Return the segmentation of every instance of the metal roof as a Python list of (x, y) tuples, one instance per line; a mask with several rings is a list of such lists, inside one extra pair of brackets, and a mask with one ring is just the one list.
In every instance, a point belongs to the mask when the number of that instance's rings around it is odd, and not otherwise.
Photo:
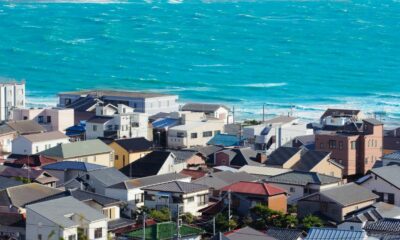
[(77, 170), (84, 171), (86, 172), (104, 168), (106, 168), (106, 167), (101, 165), (83, 162), (71, 161), (60, 161), (62, 162), (58, 162), (46, 165), (42, 167), (42, 169), (47, 170), (57, 170), (61, 171), (70, 170)]
[(97, 138), (92, 140), (80, 141), (58, 145), (49, 149), (45, 150), (39, 153), (47, 157), (53, 157), (57, 158), (66, 159), (76, 158), (84, 156), (88, 156), (105, 153), (109, 153), (114, 150)]
[(300, 185), (305, 186), (309, 184), (323, 185), (325, 184), (338, 183), (342, 181), (342, 180), (343, 179), (314, 172), (309, 172), (294, 171), (290, 172), (284, 173), (278, 175), (272, 176), (264, 180), (267, 182), (275, 183), (288, 184)]
[(308, 233), (308, 236), (304, 239), (307, 240), (320, 240), (324, 239), (328, 240), (365, 240), (366, 238), (366, 232), (364, 231), (358, 231), (342, 230), (331, 228), (311, 228)]
[(208, 190), (208, 186), (194, 183), (190, 183), (177, 181), (172, 181), (174, 182), (163, 183), (142, 188), (144, 189), (142, 190), (159, 191), (164, 192), (185, 193), (191, 193), (206, 190)]
[(211, 139), (206, 143), (209, 145), (215, 145), (227, 147), (238, 146), (240, 145), (240, 138), (235, 135), (225, 134), (217, 134)]

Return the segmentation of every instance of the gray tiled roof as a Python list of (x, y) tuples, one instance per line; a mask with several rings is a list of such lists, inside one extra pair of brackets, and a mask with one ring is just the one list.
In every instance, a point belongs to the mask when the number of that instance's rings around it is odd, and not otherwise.
[(111, 186), (108, 187), (110, 188), (123, 189), (130, 189), (137, 188), (154, 185), (173, 181), (183, 179), (187, 179), (188, 177), (189, 176), (178, 173), (167, 173), (169, 174), (164, 174), (151, 176), (140, 178), (134, 179), (130, 179), (123, 182), (118, 183)]
[(367, 232), (372, 231), (393, 232), (396, 232), (400, 234), (400, 219), (381, 219), (375, 222), (367, 222), (364, 228)]
[(61, 226), (64, 228), (68, 228), (80, 225), (78, 223), (70, 219), (67, 215), (74, 214), (82, 217), (86, 220), (90, 222), (102, 220), (106, 220), (106, 217), (99, 211), (87, 205), (72, 197), (65, 197), (56, 199), (33, 204), (26, 207), (32, 210), (40, 215)]
[(19, 181), (12, 179), (14, 178), (9, 178), (1, 176), (0, 177), (0, 190), (1, 190), (11, 187), (22, 185), (23, 183)]
[(309, 184), (314, 184), (321, 185), (341, 182), (341, 179), (335, 177), (322, 174), (314, 172), (309, 172), (294, 171), (272, 176), (264, 180), (267, 182), (276, 183), (289, 184), (300, 185), (305, 186)]
[(362, 209), (360, 209), (347, 215), (346, 216), (346, 221), (353, 222), (358, 222), (375, 221), (384, 218), (398, 218), (400, 215), (400, 207), (390, 204), (383, 202), (377, 202), (377, 203)]
[(21, 136), (32, 142), (37, 142), (55, 140), (64, 139), (68, 139), (68, 137), (66, 135), (59, 131), (50, 131), (52, 132), (48, 132), (33, 134), (25, 135)]
[(302, 171), (309, 171), (313, 168), (319, 163), (330, 155), (330, 152), (318, 151), (314, 151), (306, 149), (302, 149), (301, 157), (299, 161), (292, 167), (292, 169)]
[(343, 230), (331, 228), (311, 228), (308, 233), (308, 236), (304, 239), (307, 240), (359, 240), (365, 240), (366, 238), (366, 233), (363, 231), (357, 231)]
[(203, 112), (213, 112), (222, 107), (229, 110), (229, 108), (223, 105), (215, 104), (197, 103), (188, 103), (184, 105), (181, 110), (184, 111)]
[(377, 175), (381, 178), (393, 185), (399, 189), (400, 189), (400, 179), (399, 175), (400, 171), (400, 166), (396, 165), (392, 165), (390, 166), (386, 166), (372, 169), (369, 171)]
[(279, 147), (279, 148), (272, 152), (268, 157), (267, 162), (266, 160), (266, 165), (278, 165), (280, 166), (284, 164), (287, 160), (291, 158), (295, 155), (301, 151), (302, 150), (298, 148), (288, 147)]
[[(316, 193), (316, 194), (320, 194), (334, 201), (335, 201), (343, 206), (347, 206), (376, 199), (379, 197), (377, 195), (373, 193), (368, 189), (353, 183), (349, 183), (344, 185), (336, 187), (321, 191), (320, 193)], [(306, 197), (304, 198), (306, 198), (315, 194), (312, 194)]]
[(127, 177), (122, 173), (118, 170), (113, 167), (109, 167), (109, 168), (98, 169), (93, 171), (88, 172), (87, 174), (95, 178), (106, 186), (110, 186), (119, 183), (123, 181), (129, 180), (129, 178)]
[(211, 173), (199, 178), (192, 182), (194, 183), (206, 185), (210, 188), (219, 189), (220, 189), (226, 186), (242, 181), (255, 181), (259, 179), (255, 177), (254, 176), (245, 172), (236, 172), (236, 173), (229, 171), (224, 171), (222, 172)]
[(16, 132), (16, 131), (6, 124), (2, 124), (4, 125), (0, 125), (0, 135), (8, 134)]
[(384, 160), (389, 160), (394, 161), (392, 160), (400, 161), (400, 151), (395, 151), (395, 152), (385, 155), (381, 158)]
[(255, 161), (257, 154), (259, 153), (250, 148), (244, 147), (246, 148), (241, 148), (227, 149), (220, 151), (224, 153), (229, 156), (230, 165), (237, 166), (251, 165), (254, 166), (260, 166), (264, 165), (260, 163)]
[(380, 121), (374, 118), (367, 118), (369, 119), (364, 119), (363, 121), (373, 125), (382, 125), (384, 124)]
[(20, 121), (11, 121), (6, 123), (8, 126), (20, 134), (29, 134), (43, 132), (47, 131), (45, 129), (45, 128), (40, 125), (36, 122), (32, 120), (22, 120)]
[(277, 228), (272, 227), (267, 230), (266, 234), (279, 240), (298, 240), (298, 239), (303, 237), (304, 236), (304, 232), (301, 230), (297, 229), (293, 229)]
[(160, 191), (164, 192), (185, 193), (189, 193), (196, 192), (204, 190), (208, 190), (208, 186), (194, 183), (190, 183), (177, 181), (173, 181), (173, 182), (164, 183), (150, 186), (148, 187), (144, 187), (143, 190)]

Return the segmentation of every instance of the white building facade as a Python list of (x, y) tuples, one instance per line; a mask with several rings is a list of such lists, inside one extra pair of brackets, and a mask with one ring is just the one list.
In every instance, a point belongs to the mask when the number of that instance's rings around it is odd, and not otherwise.
[(8, 120), (11, 113), (13, 109), (18, 108), (24, 108), (26, 103), (25, 100), (25, 82), (3, 82), (5, 83), (0, 83), (0, 121), (3, 121)]

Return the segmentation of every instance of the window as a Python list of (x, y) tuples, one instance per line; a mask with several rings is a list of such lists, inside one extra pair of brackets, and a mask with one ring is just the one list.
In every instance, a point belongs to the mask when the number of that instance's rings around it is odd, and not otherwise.
[(37, 146), (36, 146), (36, 153), (40, 152), (39, 151), (39, 147)]
[(92, 127), (93, 131), (97, 131), (97, 125), (93, 125), (93, 129)]
[(187, 199), (188, 204), (189, 203), (194, 201), (194, 197), (190, 197), (188, 198)]
[(201, 206), (206, 204), (207, 203), (208, 195), (209, 194), (203, 194), (205, 195), (201, 195), (197, 196), (199, 197), (199, 200), (198, 205)]
[(366, 157), (365, 160), (365, 164), (368, 164), (368, 157)]
[(144, 201), (144, 195), (141, 193), (137, 194), (135, 194), (135, 203), (140, 203)]
[(47, 123), (51, 123), (51, 116), (47, 116)]
[(321, 149), (324, 149), (324, 143), (321, 143), (320, 146)]
[(396, 203), (395, 202), (394, 198), (395, 200), (395, 195), (392, 193), (388, 193), (388, 198), (387, 203), (392, 204)]
[(28, 118), (29, 117), (25, 116), (24, 115), (23, 120), (27, 120)]
[(97, 238), (102, 238), (102, 228), (96, 228), (94, 232), (94, 237)]
[(294, 187), (290, 187), (290, 192), (294, 193), (295, 192), (295, 188)]
[(43, 116), (38, 116), (38, 123), (43, 123), (44, 121), (44, 120)]
[(118, 157), (120, 156), (116, 155), (115, 156), (115, 160), (118, 160)]
[(328, 142), (329, 146), (329, 148), (332, 149), (336, 149), (336, 140), (329, 140), (329, 144)]
[(197, 133), (191, 133), (191, 137), (192, 139), (197, 138)]
[(351, 149), (356, 149), (357, 146), (356, 141), (351, 141)]
[(183, 133), (185, 132), (177, 132), (177, 137), (179, 138), (183, 138), (185, 134)]
[(68, 235), (68, 240), (76, 240), (76, 235), (70, 235), (69, 237)]
[(212, 131), (205, 131), (207, 132), (203, 132), (203, 137), (211, 137), (212, 135)]
[(343, 141), (339, 141), (339, 149), (343, 149)]

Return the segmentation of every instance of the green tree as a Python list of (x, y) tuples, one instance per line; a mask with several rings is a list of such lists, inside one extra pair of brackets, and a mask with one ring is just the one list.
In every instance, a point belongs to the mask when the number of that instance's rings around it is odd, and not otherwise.
[(226, 213), (218, 213), (215, 217), (215, 221), (217, 230), (223, 232), (227, 231), (230, 229), (232, 230), (237, 228), (238, 226), (237, 216), (233, 216), (228, 222), (228, 214)]
[(184, 222), (188, 224), (192, 224), (196, 219), (196, 218), (193, 214), (189, 213), (186, 213), (182, 215), (182, 218), (183, 222)]
[(264, 205), (258, 204), (251, 209), (252, 217), (252, 222), (251, 226), (256, 229), (261, 230), (265, 230), (265, 229), (267, 225), (284, 228), (293, 228), (297, 226), (298, 222), (297, 218), (294, 216), (290, 214), (285, 214), (281, 212), (270, 209), (266, 206)]
[(149, 214), (150, 218), (152, 218), (158, 222), (161, 222), (170, 221), (171, 217), (171, 216), (170, 212), (168, 208), (164, 208), (160, 210), (156, 210), (154, 209), (150, 210)]
[(302, 223), (303, 227), (308, 230), (309, 229), (312, 227), (322, 227), (323, 225), (323, 221), (318, 217), (313, 215), (309, 215), (304, 218), (303, 217)]

